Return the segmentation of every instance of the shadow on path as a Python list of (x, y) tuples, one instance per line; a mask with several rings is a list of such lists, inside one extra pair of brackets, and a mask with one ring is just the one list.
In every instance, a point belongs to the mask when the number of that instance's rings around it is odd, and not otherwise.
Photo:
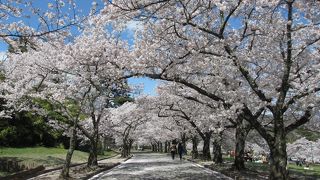
[(176, 159), (172, 161), (171, 157), (165, 154), (155, 154), (157, 153), (149, 154), (151, 153), (141, 154), (134, 154), (134, 157), (109, 171), (101, 173), (90, 179), (119, 179), (123, 180), (130, 179), (230, 179), (220, 173), (213, 171), (207, 169), (190, 162), (183, 160)]

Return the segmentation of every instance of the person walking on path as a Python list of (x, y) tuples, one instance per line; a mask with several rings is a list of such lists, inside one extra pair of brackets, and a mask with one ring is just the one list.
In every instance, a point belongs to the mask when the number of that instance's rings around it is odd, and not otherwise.
[(172, 159), (174, 160), (176, 151), (176, 144), (172, 143), (171, 147), (170, 147)]
[(181, 142), (179, 142), (178, 145), (178, 151), (180, 159), (181, 161), (182, 159), (182, 155), (184, 152), (184, 148)]

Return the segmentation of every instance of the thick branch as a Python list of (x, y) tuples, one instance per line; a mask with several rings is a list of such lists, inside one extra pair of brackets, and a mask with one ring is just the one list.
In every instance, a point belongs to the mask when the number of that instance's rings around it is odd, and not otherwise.
[(227, 44), (225, 47), (226, 52), (232, 57), (234, 63), (239, 69), (239, 70), (246, 80), (250, 86), (251, 88), (255, 93), (262, 101), (271, 102), (272, 99), (271, 98), (267, 98), (265, 94), (260, 90), (258, 85), (255, 81), (254, 78), (251, 77), (248, 70), (247, 70), (237, 62), (237, 57), (234, 55), (233, 54), (231, 49)]
[(170, 1), (171, 0), (160, 0), (153, 2), (148, 3), (141, 5), (132, 3), (134, 2), (132, 0), (131, 3), (132, 7), (128, 7), (130, 6), (127, 4), (127, 8), (122, 7), (119, 5), (114, 3), (110, 0), (108, 2), (118, 8), (125, 11), (139, 10), (144, 9), (150, 6), (159, 4), (164, 3), (166, 3)]
[[(192, 89), (193, 89), (199, 93), (207, 97), (208, 97), (213, 100), (223, 102), (224, 106), (231, 107), (231, 104), (226, 103), (224, 99), (203, 89), (198, 86), (187, 81), (178, 77), (166, 77), (159, 74), (151, 74), (145, 73), (141, 74), (137, 73), (137, 74), (126, 76), (126, 78), (137, 76), (146, 76), (153, 79), (158, 79), (167, 81), (172, 82), (177, 82), (182, 84)], [(164, 74), (163, 72), (162, 74)]]
[(90, 133), (83, 127), (79, 124), (78, 123), (76, 124), (78, 129), (89, 139), (91, 140), (89, 141), (94, 141), (94, 140)]
[(284, 104), (285, 98), (289, 89), (289, 80), (290, 72), (292, 64), (292, 45), (293, 47), (292, 40), (292, 32), (291, 32), (293, 20), (293, 9), (292, 4), (293, 4), (292, 0), (287, 2), (288, 10), (287, 29), (286, 35), (287, 39), (286, 38), (287, 42), (287, 57), (284, 62), (284, 72), (282, 77), (282, 81), (279, 93), (279, 96), (276, 104), (277, 108), (278, 109), (282, 109)]
[(258, 119), (254, 117), (254, 116), (251, 112), (247, 106), (245, 106), (243, 110), (243, 111), (242, 115), (244, 119), (248, 121), (251, 125), (251, 126), (255, 128), (264, 139), (268, 140), (268, 141), (273, 139), (272, 135), (268, 133), (268, 132), (262, 125), (258, 120)]
[(314, 90), (307, 92), (302, 93), (294, 96), (286, 103), (282, 110), (283, 110), (284, 113), (287, 109), (288, 109), (290, 105), (295, 103), (296, 101), (297, 100), (306, 96), (310, 95), (312, 93), (316, 93), (320, 91), (320, 88), (315, 88)]
[(194, 22), (188, 21), (186, 21), (188, 22), (182, 25), (190, 25), (196, 28), (197, 28), (202, 31), (212, 35), (221, 39), (222, 37), (221, 35), (209, 29), (203, 27), (197, 26), (199, 25), (192, 23)]
[(311, 112), (313, 108), (312, 107), (308, 107), (304, 114), (300, 119), (289, 125), (285, 128), (285, 133), (287, 134), (292, 131), (304, 124), (308, 122), (309, 121), (311, 116)]

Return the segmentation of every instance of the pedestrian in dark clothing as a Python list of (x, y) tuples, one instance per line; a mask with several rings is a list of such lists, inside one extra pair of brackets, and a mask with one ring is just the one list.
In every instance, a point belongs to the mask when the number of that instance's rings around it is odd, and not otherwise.
[(174, 160), (176, 151), (176, 144), (172, 144), (170, 148), (171, 152), (172, 159)]
[(182, 159), (182, 155), (184, 152), (184, 146), (183, 148), (182, 143), (178, 143), (178, 151), (180, 159), (181, 161)]

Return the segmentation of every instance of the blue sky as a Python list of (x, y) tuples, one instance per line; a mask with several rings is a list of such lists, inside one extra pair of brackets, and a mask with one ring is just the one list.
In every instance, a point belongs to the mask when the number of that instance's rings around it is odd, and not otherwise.
[(129, 78), (128, 81), (129, 85), (135, 85), (144, 84), (144, 89), (143, 94), (155, 96), (156, 94), (156, 86), (158, 85), (158, 81), (148, 78)]
[[(158, 83), (158, 81), (147, 78), (131, 78), (127, 80), (130, 85), (136, 85), (143, 84), (144, 86), (143, 94), (152, 95), (156, 95), (155, 89)], [(82, 11), (80, 15), (87, 15), (90, 11), (92, 4), (95, 1), (79, 0), (74, 2), (78, 3), (77, 4), (77, 7)], [(121, 37), (125, 40), (126, 40), (131, 44), (135, 43), (134, 42), (133, 35), (134, 28), (136, 28), (135, 24), (134, 23), (130, 25), (129, 24), (128, 30), (123, 33)], [(55, 1), (51, 0), (36, 0), (38, 1), (34, 1), (34, 6), (40, 8), (42, 12), (45, 12), (48, 8), (48, 3), (52, 3)], [(38, 24), (37, 17), (30, 17), (32, 18), (9, 19), (9, 22), (17, 21), (21, 20), (25, 22), (27, 24), (34, 27), (35, 29)], [(0, 40), (0, 56), (3, 56), (4, 52), (6, 52), (8, 48), (8, 45), (4, 42)], [(97, 0), (96, 2), (98, 3), (98, 8), (101, 8), (103, 4), (101, 0)]]

